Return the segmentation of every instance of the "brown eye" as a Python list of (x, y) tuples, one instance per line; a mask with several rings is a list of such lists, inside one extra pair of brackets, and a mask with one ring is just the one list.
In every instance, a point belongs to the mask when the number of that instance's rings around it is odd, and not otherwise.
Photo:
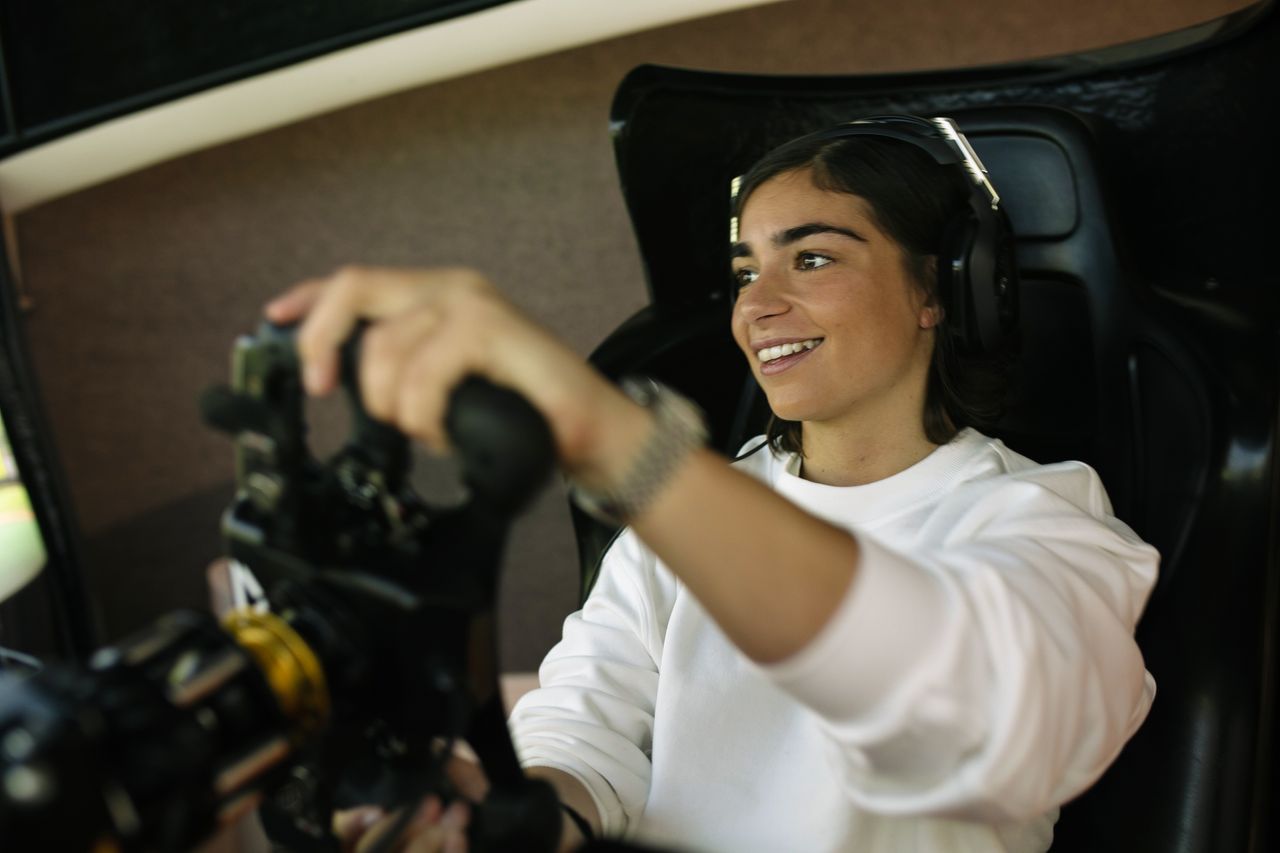
[(827, 256), (816, 253), (809, 252), (799, 253), (796, 259), (796, 268), (803, 270), (813, 270), (821, 268), (833, 262), (833, 259)]
[(742, 268), (734, 271), (734, 277), (740, 289), (756, 281), (759, 275), (758, 271), (748, 268)]

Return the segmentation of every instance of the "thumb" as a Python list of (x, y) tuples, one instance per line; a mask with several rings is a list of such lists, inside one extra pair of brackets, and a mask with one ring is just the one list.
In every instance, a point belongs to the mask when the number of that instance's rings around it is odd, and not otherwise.
[(460, 756), (455, 755), (450, 757), (446, 771), (450, 781), (461, 795), (472, 802), (480, 802), (487, 796), (490, 785), (484, 772), (478, 764)]
[(360, 839), (371, 827), (385, 816), (384, 810), (376, 806), (362, 806), (351, 809), (335, 812), (332, 821), (332, 830), (341, 843), (343, 851), (352, 850)]

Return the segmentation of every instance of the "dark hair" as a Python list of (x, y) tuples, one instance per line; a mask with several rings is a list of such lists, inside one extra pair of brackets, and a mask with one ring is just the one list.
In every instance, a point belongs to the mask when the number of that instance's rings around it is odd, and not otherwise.
[[(940, 293), (937, 260), (948, 225), (969, 208), (970, 182), (960, 166), (938, 164), (929, 153), (911, 143), (884, 137), (861, 135), (839, 138), (802, 137), (773, 150), (743, 175), (734, 204), (734, 215), (740, 217), (745, 203), (755, 189), (777, 175), (808, 169), (818, 189), (858, 195), (869, 204), (878, 226), (902, 248), (908, 274), (930, 297), (944, 307), (950, 294)], [(1014, 359), (1013, 347), (999, 353), (969, 354), (960, 352), (944, 314), (937, 328), (927, 383), (923, 422), (926, 438), (937, 445), (947, 443), (965, 426), (984, 428), (994, 425), (1004, 411)], [(767, 430), (768, 442), (778, 450), (803, 454), (800, 423), (771, 416)]]

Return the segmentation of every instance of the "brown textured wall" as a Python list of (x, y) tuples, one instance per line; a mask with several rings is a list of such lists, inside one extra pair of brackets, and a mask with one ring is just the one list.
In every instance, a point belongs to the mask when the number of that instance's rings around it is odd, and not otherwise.
[[(641, 62), (769, 73), (853, 73), (986, 64), (1095, 48), (1175, 29), (1248, 5), (1240, 0), (1080, 0), (1068, 6), (1010, 0), (958, 3), (953, 0), (795, 0), (634, 35), (407, 92), (172, 161), (24, 212), (15, 223), (24, 284), (37, 307), (26, 318), (36, 371), (83, 529), (93, 590), (112, 638), (172, 606), (202, 602), (202, 566), (218, 552), (217, 515), (230, 494), (230, 445), (198, 424), (194, 400), (206, 383), (224, 380), (232, 337), (253, 327), (261, 301), (290, 282), (351, 260), (392, 264), (470, 263), (490, 273), (505, 291), (584, 353), (645, 301), (641, 272), (613, 171), (606, 119), (613, 88), (628, 70)], [(532, 668), (555, 637), (576, 589), (576, 558), (561, 491), (554, 487), (516, 529), (502, 601), (505, 662), (513, 669)]]

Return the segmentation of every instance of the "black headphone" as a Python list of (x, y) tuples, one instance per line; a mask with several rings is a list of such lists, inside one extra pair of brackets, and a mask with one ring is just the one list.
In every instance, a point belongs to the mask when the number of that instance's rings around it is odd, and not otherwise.
[[(946, 225), (938, 255), (938, 292), (955, 345), (964, 353), (991, 353), (1001, 350), (1012, 338), (1018, 321), (1018, 284), (1012, 232), (1000, 198), (975, 151), (952, 119), (898, 115), (871, 117), (845, 123), (807, 135), (786, 145), (863, 136), (874, 136), (901, 140), (925, 151), (940, 165), (962, 165), (970, 179), (969, 206)], [(735, 179), (731, 192), (735, 197), (740, 179)], [(736, 221), (731, 224), (732, 240), (736, 240)]]

